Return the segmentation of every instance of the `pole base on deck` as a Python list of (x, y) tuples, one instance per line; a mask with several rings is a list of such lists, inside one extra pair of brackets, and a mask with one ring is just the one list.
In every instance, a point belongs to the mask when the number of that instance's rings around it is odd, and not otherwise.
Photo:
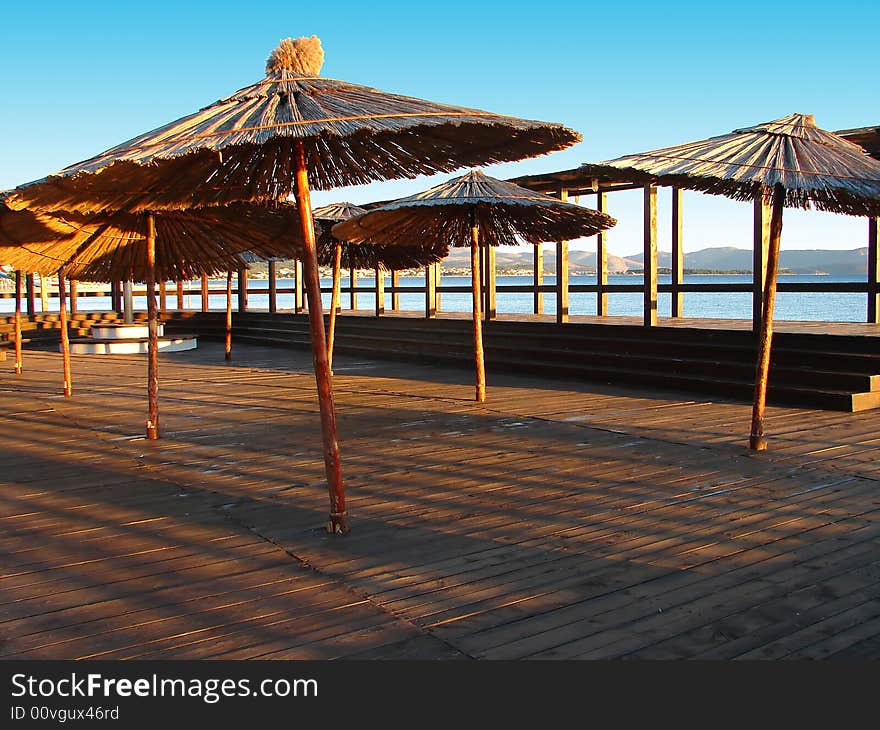
[(22, 374), (22, 366), (20, 365), (16, 365), (15, 368), (15, 374), (18, 375)]
[(149, 440), (156, 440), (159, 438), (158, 427), (153, 425), (149, 420), (146, 425), (146, 438)]
[(478, 387), (476, 390), (475, 400), (479, 403), (482, 403), (486, 401), (486, 395), (485, 390)]
[(749, 448), (754, 451), (763, 451), (767, 450), (768, 444), (766, 439), (762, 436), (755, 436), (750, 436)]
[(326, 527), (326, 531), (331, 534), (348, 534), (350, 531), (350, 527), (347, 520), (347, 512), (337, 514), (335, 513), (330, 513)]
[(65, 384), (63, 388), (63, 393), (65, 397), (71, 397), (72, 395), (72, 389), (69, 385)]

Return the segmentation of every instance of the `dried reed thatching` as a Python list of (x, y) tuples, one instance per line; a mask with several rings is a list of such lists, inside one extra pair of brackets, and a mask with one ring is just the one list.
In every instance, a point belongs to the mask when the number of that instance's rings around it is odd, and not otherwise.
[(876, 159), (880, 160), (880, 125), (853, 129), (837, 130), (835, 134), (850, 142), (857, 144), (863, 148)]
[(333, 266), (335, 259), (335, 247), (341, 245), (341, 267), (348, 269), (379, 269), (390, 271), (427, 266), (443, 260), (449, 253), (449, 246), (444, 242), (428, 242), (422, 245), (362, 245), (336, 239), (330, 232), (332, 223), (346, 220), (353, 216), (364, 214), (368, 210), (349, 203), (337, 203), (317, 208), (312, 212), (316, 220), (323, 224), (323, 232), (318, 239), (318, 262), (323, 266)]
[[(0, 262), (22, 270), (50, 274), (62, 268), (70, 278), (87, 281), (146, 280), (146, 214), (115, 213), (101, 216), (85, 216), (73, 213), (46, 214), (10, 210), (0, 203)], [(264, 256), (296, 256), (302, 251), (296, 209), (286, 206), (276, 209), (244, 204), (234, 204), (229, 206), (156, 213), (156, 281), (185, 280), (239, 268), (245, 264), (238, 252), (252, 249)]]
[(475, 170), (421, 193), (394, 201), (332, 226), (332, 236), (352, 242), (392, 245), (401, 245), (415, 240), (446, 243), (459, 247), (471, 245), (472, 225), (478, 225), (480, 244), (496, 246), (572, 239), (592, 235), (615, 225), (617, 221), (607, 214), (525, 189), (512, 183), (495, 179)]
[(288, 197), (294, 185), (293, 142), (304, 139), (311, 187), (321, 189), (449, 171), (465, 166), (517, 160), (563, 149), (580, 140), (580, 135), (560, 125), (522, 119), (398, 95), (318, 75), (323, 57), (318, 38), (285, 40), (269, 57), (265, 78), (190, 115), (160, 127), (41, 180), (20, 187), (12, 204), (16, 207), (37, 206), (45, 210), (68, 210), (86, 213), (120, 209), (138, 211), (182, 208), (242, 201), (274, 201)]
[(785, 190), (785, 206), (862, 216), (880, 214), (880, 162), (874, 159), (861, 147), (833, 133), (817, 128), (813, 115), (793, 114), (786, 117), (704, 140), (622, 157), (609, 161), (582, 165), (581, 170), (589, 175), (610, 174), (646, 184), (658, 183), (720, 195), (749, 202), (762, 194), (769, 199), (769, 192), (779, 183)]

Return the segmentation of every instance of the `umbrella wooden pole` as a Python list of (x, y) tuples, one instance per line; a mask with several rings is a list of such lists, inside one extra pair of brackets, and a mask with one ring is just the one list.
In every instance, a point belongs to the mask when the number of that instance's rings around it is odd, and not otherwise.
[(65, 398), (72, 396), (72, 386), (68, 327), (66, 305), (66, 287), (64, 270), (59, 270), (58, 275), (59, 307), (61, 334), (61, 344), (63, 360), (63, 390)]
[(156, 280), (155, 264), (156, 248), (156, 240), (155, 220), (153, 215), (149, 214), (147, 218), (147, 271), (146, 292), (148, 315), (148, 332), (149, 336), (148, 353), (148, 419), (146, 424), (147, 440), (154, 440), (159, 438), (158, 388), (158, 333), (157, 306), (155, 286)]
[(773, 318), (777, 284), (778, 267), (785, 189), (778, 183), (774, 188), (771, 214), (767, 266), (764, 294), (762, 318), (759, 336), (750, 440), (750, 449), (757, 451), (766, 450), (767, 444), (764, 434), (764, 419), (771, 353), (773, 330)]
[(225, 360), (231, 360), (232, 344), (232, 291), (233, 271), (227, 272), (226, 293), (226, 308), (225, 331)]
[(21, 271), (16, 271), (15, 286), (16, 293), (14, 323), (15, 349), (15, 364), (14, 368), (16, 374), (21, 374), (22, 370), (22, 346), (21, 323), (22, 274)]
[(48, 312), (49, 308), (49, 290), (48, 279), (45, 274), (40, 274), (40, 288), (41, 310), (43, 312)]
[(475, 357), (476, 377), (475, 398), (477, 402), (486, 402), (484, 354), (483, 349), (481, 315), (480, 267), (479, 228), (476, 224), (472, 222), (471, 231), (471, 262), (472, 284), (474, 352)]
[(327, 337), (328, 365), (332, 373), (332, 364), (334, 347), (336, 318), (339, 301), (341, 297), (341, 261), (342, 247), (341, 243), (335, 244), (333, 272), (333, 286), (331, 298), (331, 304)]
[(344, 487), (341, 471), (331, 377), (325, 337), (315, 237), (304, 142), (297, 139), (294, 143), (294, 157), (296, 177), (295, 193), (303, 237), (303, 270), (307, 282), (308, 308), (311, 340), (321, 419), (325, 467), (328, 483), (330, 502), (330, 513), (327, 528), (330, 533), (343, 533), (348, 532)]

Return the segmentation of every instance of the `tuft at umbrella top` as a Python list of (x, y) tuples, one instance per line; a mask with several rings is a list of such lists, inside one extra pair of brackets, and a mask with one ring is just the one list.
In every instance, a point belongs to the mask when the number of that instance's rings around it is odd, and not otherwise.
[(277, 48), (273, 50), (267, 61), (266, 68), (266, 76), (288, 72), (301, 75), (319, 75), (324, 61), (324, 54), (320, 39), (316, 36), (293, 39), (289, 38), (282, 40)]
[(470, 246), (472, 224), (480, 228), (480, 241), (487, 245), (516, 245), (524, 241), (531, 243), (572, 239), (593, 235), (616, 224), (616, 220), (605, 213), (526, 189), (509, 182), (489, 177), (477, 169), (421, 193), (399, 199), (335, 225), (331, 231), (335, 237), (356, 243), (399, 245), (414, 241), (442, 241), (454, 246)]
[(286, 40), (270, 55), (265, 78), (196, 112), (133, 139), (46, 178), (19, 187), (9, 203), (15, 207), (36, 206), (46, 210), (72, 210), (85, 213), (120, 209), (136, 211), (171, 209), (244, 201), (265, 202), (283, 200), (292, 192), (295, 171), (292, 162), (294, 143), (304, 143), (311, 187), (322, 189), (449, 171), (466, 166), (512, 161), (560, 150), (580, 141), (581, 135), (559, 124), (522, 119), (404, 96), (317, 75), (323, 55), (318, 38)]
[(704, 140), (621, 157), (608, 161), (582, 165), (581, 172), (590, 175), (614, 174), (647, 184), (673, 185), (743, 200), (751, 200), (760, 194), (769, 197), (774, 186), (781, 185), (785, 191), (785, 205), (853, 215), (880, 215), (880, 161), (875, 160), (861, 147), (833, 133), (817, 127), (813, 115), (793, 114), (773, 121), (735, 130), (730, 133)]

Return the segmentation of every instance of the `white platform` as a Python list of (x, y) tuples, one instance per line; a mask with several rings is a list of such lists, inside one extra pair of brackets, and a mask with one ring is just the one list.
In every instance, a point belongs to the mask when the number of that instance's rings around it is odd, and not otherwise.
[[(148, 324), (144, 323), (138, 323), (136, 324), (111, 324), (95, 325), (91, 327), (90, 333), (90, 337), (101, 340), (108, 339), (131, 339), (148, 338), (149, 334)], [(164, 324), (158, 324), (158, 337), (164, 336)]]
[[(147, 323), (137, 323), (135, 324), (102, 324), (91, 327), (91, 337), (70, 340), (70, 352), (77, 354), (146, 354), (149, 349), (149, 328)], [(164, 337), (164, 326), (160, 324), (158, 328), (158, 349), (163, 352), (176, 352), (197, 349), (197, 337), (193, 335), (184, 335), (173, 337)]]
[[(70, 345), (70, 352), (76, 354), (147, 354), (149, 346), (148, 339), (144, 338), (122, 340), (89, 338), (80, 340), (71, 340)], [(162, 352), (176, 352), (197, 349), (197, 337), (191, 337), (163, 337), (158, 339), (158, 349)]]

